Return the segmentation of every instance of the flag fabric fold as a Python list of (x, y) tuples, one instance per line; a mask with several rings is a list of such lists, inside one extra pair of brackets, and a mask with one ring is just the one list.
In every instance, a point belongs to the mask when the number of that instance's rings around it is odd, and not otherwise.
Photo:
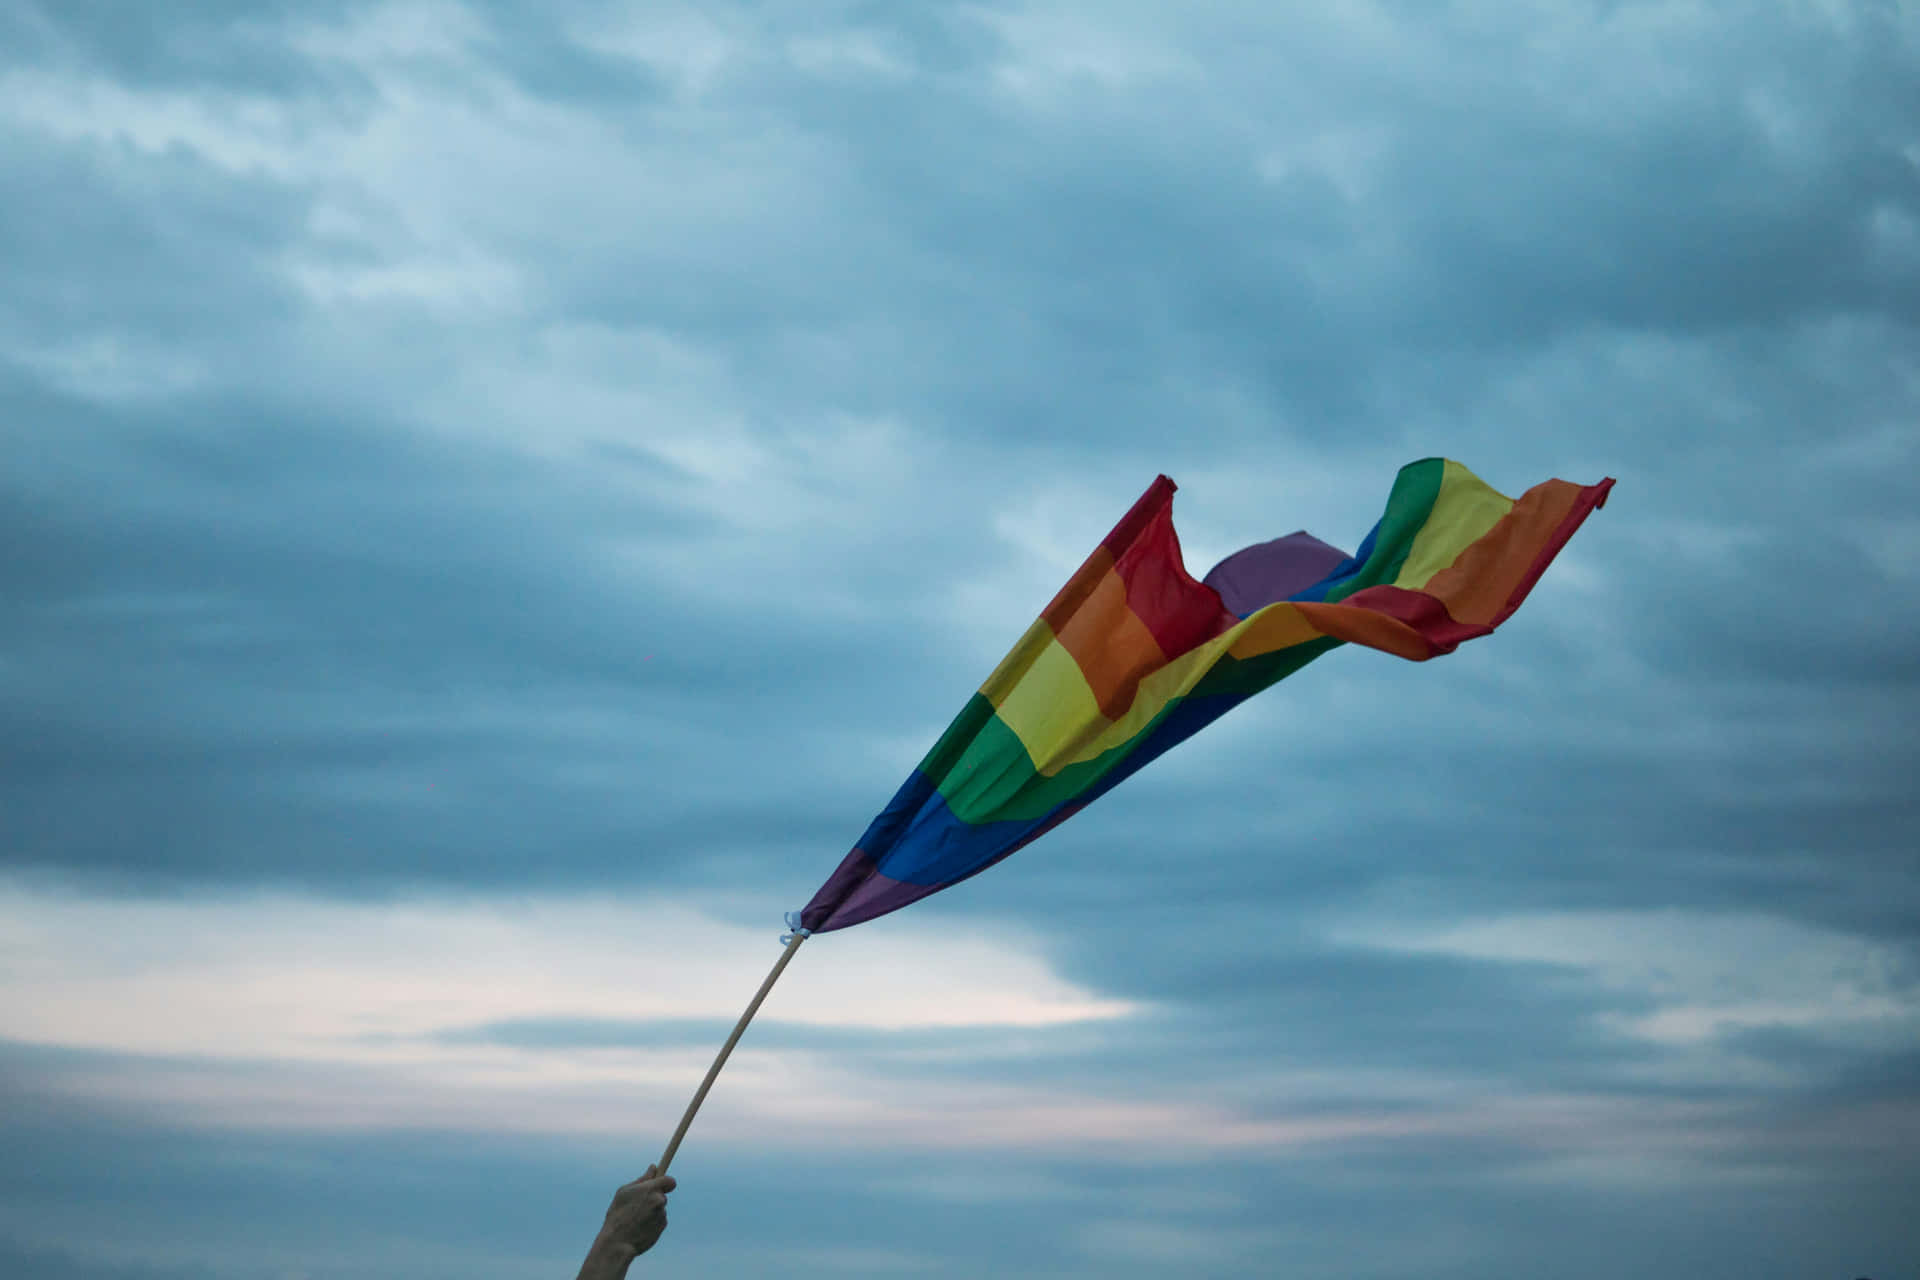
[(1033, 841), (1226, 712), (1340, 644), (1354, 643), (1420, 662), (1490, 633), (1513, 613), (1585, 517), (1606, 501), (1613, 479), (1586, 486), (1550, 479), (1509, 500), (1451, 459), (1427, 459), (1401, 468), (1379, 521), (1351, 557), (1303, 532), (1245, 548), (1197, 580), (1185, 569), (1171, 516), (1174, 481), (1160, 475), (1077, 571), (971, 699), (799, 916), (804, 929), (821, 933), (873, 919), (978, 873)]

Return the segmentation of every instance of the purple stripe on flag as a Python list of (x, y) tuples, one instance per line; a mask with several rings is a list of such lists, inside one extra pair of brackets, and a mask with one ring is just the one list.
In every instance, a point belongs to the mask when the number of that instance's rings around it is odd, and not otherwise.
[(874, 861), (856, 848), (848, 854), (822, 891), (820, 897), (833, 900), (826, 906), (809, 905), (801, 914), (801, 926), (815, 932), (829, 931), (865, 921), (898, 909), (944, 888), (943, 884), (919, 885), (895, 880), (879, 872)]
[(1203, 582), (1218, 592), (1226, 608), (1243, 619), (1265, 606), (1285, 599), (1320, 582), (1348, 558), (1345, 553), (1303, 531), (1243, 549), (1224, 559), (1209, 572)]

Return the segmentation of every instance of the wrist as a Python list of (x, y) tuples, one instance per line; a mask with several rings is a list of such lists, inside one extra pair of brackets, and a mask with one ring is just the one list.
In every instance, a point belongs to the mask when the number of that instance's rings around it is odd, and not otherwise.
[(580, 1273), (579, 1280), (617, 1280), (625, 1275), (628, 1267), (639, 1252), (629, 1244), (614, 1237), (602, 1235), (596, 1238)]

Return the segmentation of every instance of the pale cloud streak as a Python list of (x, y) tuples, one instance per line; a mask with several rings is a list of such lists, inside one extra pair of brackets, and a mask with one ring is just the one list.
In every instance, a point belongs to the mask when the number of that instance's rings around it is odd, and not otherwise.
[[(383, 1045), (514, 1018), (731, 1019), (776, 953), (770, 932), (721, 923), (688, 905), (642, 904), (627, 908), (601, 897), (349, 904), (278, 895), (178, 901), (105, 899), (13, 887), (0, 894), (7, 985), (0, 1035), (30, 1043), (128, 1053), (187, 1054), (255, 1060), (376, 1062), (421, 1051)], [(1054, 974), (1028, 939), (972, 929), (962, 936), (886, 935), (850, 946), (822, 940), (763, 1015), (769, 1022), (877, 1030), (977, 1027), (1033, 1028), (1132, 1015), (1139, 1007), (1077, 987)]]
[(1400, 952), (1555, 967), (1574, 972), (1600, 987), (1647, 1004), (1646, 1012), (1602, 1014), (1605, 1025), (1624, 1034), (1676, 1049), (1707, 1048), (1729, 1033), (1760, 1029), (1804, 1031), (1864, 1049), (1893, 1049), (1920, 1041), (1920, 958), (1910, 946), (1822, 929), (1782, 917), (1663, 909), (1637, 912), (1570, 912), (1515, 915), (1441, 925), (1380, 922), (1331, 930), (1330, 940)]
[[(486, 1132), (652, 1135), (670, 1124), (777, 948), (769, 932), (724, 924), (683, 903), (622, 906), (600, 897), (333, 903), (280, 894), (175, 901), (104, 899), (14, 885), (0, 891), (0, 1038), (48, 1052), (85, 1051), (41, 1079), (51, 1093), (219, 1129), (463, 1128)], [(912, 933), (815, 942), (759, 1017), (761, 1037), (782, 1026), (891, 1033), (970, 1028), (988, 1045), (1013, 1033), (1131, 1018), (1145, 1009), (1062, 980), (1019, 931), (975, 929), (936, 938)], [(1191, 1120), (1181, 1107), (980, 1085), (919, 1085), (831, 1055), (788, 1046), (760, 1052), (749, 1042), (727, 1069), (727, 1101), (703, 1127), (723, 1141), (779, 1127), (827, 1143), (1027, 1143), (1146, 1130), (1171, 1136)], [(712, 1023), (711, 1044), (683, 1032), (658, 1049), (487, 1043), (486, 1027), (526, 1020), (617, 1023), (643, 1038), (650, 1024)], [(1230, 1116), (1201, 1127), (1230, 1134)]]
[[(648, 1026), (700, 1021), (718, 1037), (773, 950), (764, 932), (721, 923), (684, 904), (621, 906), (602, 898), (430, 899), (356, 905), (268, 894), (181, 900), (109, 900), (13, 883), (0, 896), (0, 1037), (54, 1056), (23, 1085), (31, 1092), (220, 1131), (466, 1130), (479, 1133), (657, 1137), (689, 1095), (714, 1047), (682, 1032), (649, 1047)], [(841, 1050), (746, 1043), (729, 1065), (722, 1100), (702, 1121), (702, 1138), (722, 1145), (781, 1139), (820, 1149), (1123, 1150), (1275, 1152), (1295, 1147), (1479, 1137), (1552, 1156), (1638, 1141), (1621, 1159), (1685, 1160), (1721, 1146), (1717, 1107), (1631, 1104), (1595, 1095), (1501, 1099), (1462, 1081), (1438, 1090), (1431, 1076), (1338, 1081), (1284, 1072), (1213, 1097), (1172, 1081), (1091, 1086), (1048, 1064), (1047, 1033), (1148, 1016), (1148, 1006), (1102, 996), (1057, 976), (1029, 936), (974, 928), (959, 932), (886, 931), (814, 941), (760, 1016), (761, 1039), (783, 1027), (884, 1033)], [(1524, 923), (1395, 944), (1511, 959), (1540, 959), (1539, 934)], [(526, 1021), (619, 1024), (636, 1043), (495, 1041), (486, 1029)], [(968, 1028), (969, 1043), (888, 1045), (883, 1035)], [(1003, 1081), (997, 1071), (1024, 1058), (1033, 1064), (1023, 1084)]]

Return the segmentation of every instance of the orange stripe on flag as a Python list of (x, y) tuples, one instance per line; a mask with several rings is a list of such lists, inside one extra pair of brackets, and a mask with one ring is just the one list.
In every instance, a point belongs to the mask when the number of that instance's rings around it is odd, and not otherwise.
[(1080, 667), (1105, 719), (1118, 720), (1133, 702), (1140, 678), (1166, 664), (1167, 657), (1147, 627), (1128, 606), (1126, 585), (1117, 573), (1110, 570), (1057, 631), (1059, 641)]
[(1423, 590), (1441, 601), (1455, 621), (1489, 625), (1499, 619), (1540, 554), (1583, 495), (1584, 487), (1559, 480), (1549, 480), (1530, 489), (1515, 502), (1514, 508), (1479, 539), (1465, 548), (1449, 567), (1434, 575)]

